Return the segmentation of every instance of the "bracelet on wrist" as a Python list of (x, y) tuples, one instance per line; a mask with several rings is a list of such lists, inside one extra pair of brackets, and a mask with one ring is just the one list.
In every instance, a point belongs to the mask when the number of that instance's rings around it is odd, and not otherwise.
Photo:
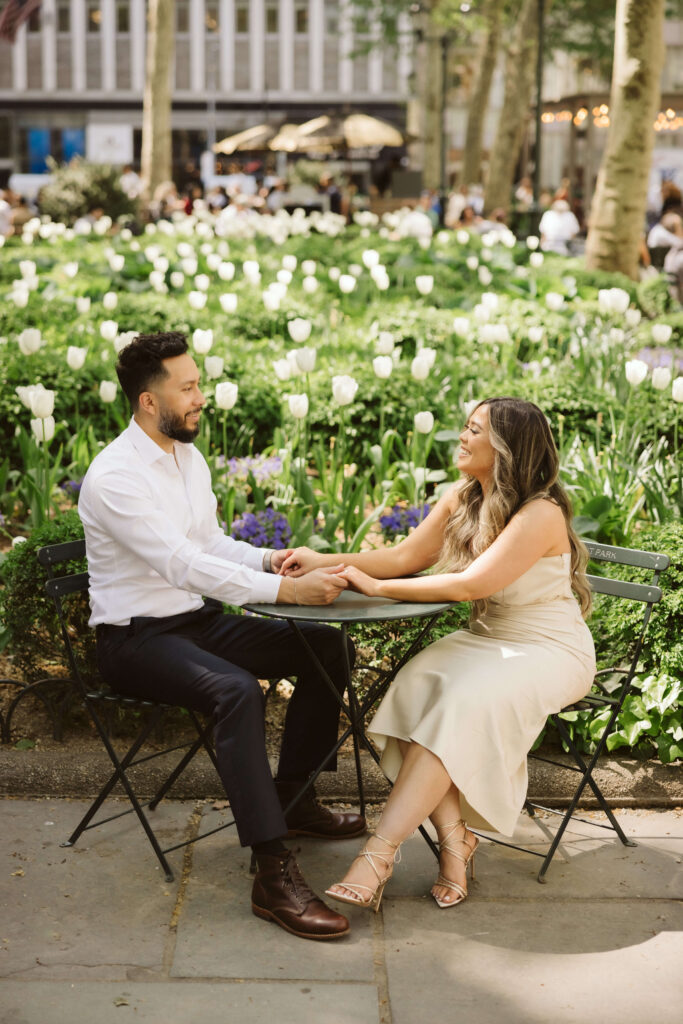
[(264, 554), (262, 563), (263, 569), (266, 573), (272, 573), (272, 551), (269, 550)]

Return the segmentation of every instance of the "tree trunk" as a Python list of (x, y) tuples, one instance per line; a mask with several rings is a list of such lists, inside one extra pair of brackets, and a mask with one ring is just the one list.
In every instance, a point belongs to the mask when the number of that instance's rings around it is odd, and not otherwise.
[(432, 15), (438, 3), (433, 3), (428, 11), (424, 12), (422, 19), (423, 35), (423, 55), (420, 94), (422, 98), (423, 121), (422, 128), (423, 145), (422, 150), (423, 186), (429, 189), (440, 189), (442, 184), (442, 173), (444, 154), (444, 80), (443, 51), (445, 31)]
[(485, 192), (485, 208), (487, 212), (499, 207), (507, 209), (510, 203), (515, 169), (521, 148), (529, 112), (534, 75), (538, 34), (537, 11), (537, 0), (521, 0), (517, 13), (517, 18), (506, 55), (504, 89), (504, 102), (501, 110), (495, 139), (491, 154)]
[(645, 220), (648, 182), (654, 137), (653, 124), (660, 99), (660, 78), (664, 60), (663, 27), (665, 0), (617, 0), (614, 60), (610, 108), (609, 134), (592, 204), (585, 262), (589, 268), (620, 271), (637, 280), (638, 256)]
[(141, 175), (143, 183), (143, 200), (148, 203), (159, 183), (172, 179), (171, 118), (171, 77), (174, 55), (175, 0), (148, 0), (147, 43), (143, 113)]
[(468, 110), (468, 118), (460, 183), (465, 185), (482, 182), (481, 167), (484, 121), (488, 105), (491, 85), (497, 59), (501, 33), (501, 17), (503, 0), (490, 0), (485, 12), (487, 25), (474, 87)]

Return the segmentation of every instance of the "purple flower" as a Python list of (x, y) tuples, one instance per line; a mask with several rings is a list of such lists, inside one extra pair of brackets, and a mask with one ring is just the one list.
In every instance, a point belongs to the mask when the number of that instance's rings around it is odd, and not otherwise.
[(380, 517), (379, 522), (385, 539), (392, 540), (398, 535), (406, 535), (424, 519), (429, 514), (430, 506), (426, 503), (421, 506), (408, 506), (400, 503), (393, 506), (390, 512)]
[(291, 536), (291, 528), (285, 516), (268, 506), (265, 510), (260, 510), (256, 512), (247, 512), (233, 521), (230, 530), (230, 535), (233, 539), (245, 541), (256, 547), (271, 547), (277, 549), (283, 549), (288, 547)]

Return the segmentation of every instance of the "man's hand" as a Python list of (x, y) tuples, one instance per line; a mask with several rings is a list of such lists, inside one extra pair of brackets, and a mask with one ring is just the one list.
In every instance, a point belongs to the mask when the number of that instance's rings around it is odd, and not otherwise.
[(341, 562), (339, 565), (315, 570), (307, 573), (299, 579), (285, 577), (281, 583), (277, 598), (277, 604), (322, 605), (331, 604), (342, 591), (347, 588), (348, 582), (339, 574), (344, 567)]
[(284, 549), (280, 550), (273, 550), (271, 555), (270, 566), (271, 573), (279, 574), (284, 561), (294, 553), (294, 549)]
[[(297, 578), (314, 570), (321, 567), (321, 558), (319, 554), (306, 546), (302, 546), (286, 552), (287, 557), (281, 562), (279, 571), (281, 575), (291, 576)], [(275, 561), (273, 556), (272, 565), (275, 571)], [(335, 567), (335, 571), (339, 571), (339, 567)]]

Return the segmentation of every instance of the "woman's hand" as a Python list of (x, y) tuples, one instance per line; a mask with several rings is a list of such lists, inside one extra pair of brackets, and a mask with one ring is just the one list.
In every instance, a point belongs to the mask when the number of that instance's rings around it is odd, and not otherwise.
[(293, 554), (293, 549), (282, 549), (278, 550), (273, 550), (270, 563), (270, 571), (275, 574), (279, 574), (283, 564), (286, 559)]
[(318, 568), (322, 568), (325, 564), (324, 557), (306, 546), (302, 546), (287, 552), (287, 557), (284, 559), (279, 567), (279, 574), (288, 576), (299, 577)]
[(337, 575), (347, 581), (350, 589), (368, 596), (380, 596), (380, 581), (368, 575), (358, 568), (354, 566), (347, 566)]

